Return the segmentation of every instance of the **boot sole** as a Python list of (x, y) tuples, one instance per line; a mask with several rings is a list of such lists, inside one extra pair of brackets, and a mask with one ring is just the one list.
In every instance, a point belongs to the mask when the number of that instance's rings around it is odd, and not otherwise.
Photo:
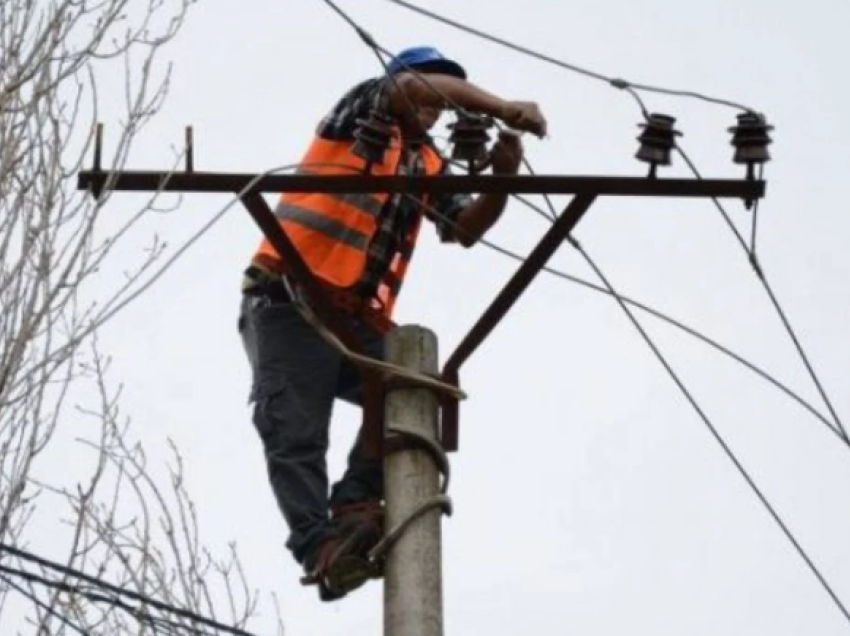
[(375, 576), (374, 569), (367, 559), (354, 555), (347, 555), (339, 558), (329, 567), (325, 575), (327, 586), (336, 593), (346, 594), (360, 587)]

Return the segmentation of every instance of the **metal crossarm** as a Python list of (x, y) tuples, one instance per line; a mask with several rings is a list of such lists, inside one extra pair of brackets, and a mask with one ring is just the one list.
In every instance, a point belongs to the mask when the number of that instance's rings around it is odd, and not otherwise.
[[(196, 172), (187, 167), (187, 171), (105, 171), (100, 169), (97, 152), (94, 169), (78, 173), (78, 189), (90, 191), (97, 198), (107, 188), (114, 191), (236, 193), (272, 246), (285, 258), (296, 281), (300, 284), (319, 318), (351, 351), (359, 352), (361, 348), (349, 329), (342, 311), (331, 302), (321, 282), (315, 277), (273, 215), (261, 193), (304, 192), (329, 193), (370, 193), (381, 192), (415, 194), (430, 193), (558, 194), (575, 195), (571, 202), (449, 358), (441, 374), (443, 382), (459, 387), (459, 368), (471, 356), (528, 287), (598, 196), (630, 197), (731, 198), (752, 201), (764, 197), (766, 186), (763, 180), (678, 179), (608, 176), (496, 175), (379, 176), (368, 174), (336, 175), (297, 174), (278, 175)], [(362, 368), (364, 383), (364, 433), (370, 453), (380, 453), (382, 438), (383, 377)], [(439, 440), (447, 451), (458, 450), (459, 400), (442, 394), (443, 418)]]
[(78, 189), (99, 192), (108, 183), (110, 191), (144, 191), (230, 193), (246, 191), (250, 193), (311, 192), (322, 193), (354, 193), (397, 192), (413, 194), (434, 193), (560, 194), (639, 197), (706, 197), (756, 199), (764, 197), (766, 182), (757, 180), (672, 179), (653, 179), (642, 177), (572, 176), (548, 175), (449, 175), (427, 176), (322, 175), (287, 174), (263, 176), (245, 173), (226, 173), (131, 171), (113, 172), (93, 170), (79, 172)]

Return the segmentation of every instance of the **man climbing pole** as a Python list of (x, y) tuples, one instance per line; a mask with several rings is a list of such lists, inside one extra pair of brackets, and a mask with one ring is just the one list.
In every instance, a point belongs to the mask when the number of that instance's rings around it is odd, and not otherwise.
[[(283, 260), (264, 239), (245, 273), (239, 327), (253, 373), (251, 400), (254, 404), (253, 420), (263, 445), (272, 489), (290, 531), (286, 545), (306, 573), (305, 582), (318, 584), (321, 599), (338, 600), (376, 575), (366, 554), (382, 537), (383, 468), (380, 459), (368, 459), (363, 450), (362, 431), (351, 451), (343, 477), (329, 489), (326, 461), (331, 413), (336, 397), (360, 405), (362, 389), (357, 370), (307, 322), (293, 302), (300, 293)], [(508, 199), (502, 194), (424, 196), (424, 202), (440, 214), (424, 209), (423, 199), (402, 195), (290, 193), (281, 195), (275, 215), (311, 270), (346, 309), (349, 327), (372, 357), (383, 358), (383, 337), (412, 254), (423, 215), (433, 221), (442, 240), (470, 247), (499, 219)], [(321, 122), (301, 164), (303, 173), (348, 174), (366, 164), (353, 150), (358, 123), (376, 113), (391, 122), (394, 137), (382, 161), (371, 165), (372, 174), (438, 175), (449, 170), (428, 134), (443, 110), (453, 105), (499, 119), (512, 128), (544, 136), (547, 124), (535, 102), (504, 100), (466, 81), (466, 70), (431, 47), (412, 47), (390, 60), (389, 76), (367, 80), (350, 89)], [(494, 174), (516, 174), (521, 163), (522, 149), (518, 135), (503, 132), (489, 151)]]

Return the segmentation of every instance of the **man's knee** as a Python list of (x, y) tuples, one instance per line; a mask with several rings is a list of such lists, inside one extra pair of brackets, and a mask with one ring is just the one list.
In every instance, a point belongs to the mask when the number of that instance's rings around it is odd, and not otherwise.
[(279, 455), (287, 456), (293, 453), (323, 452), (327, 450), (328, 442), (329, 414), (316, 409), (307, 408), (284, 382), (275, 387), (259, 391), (255, 397), (254, 424), (268, 451)]

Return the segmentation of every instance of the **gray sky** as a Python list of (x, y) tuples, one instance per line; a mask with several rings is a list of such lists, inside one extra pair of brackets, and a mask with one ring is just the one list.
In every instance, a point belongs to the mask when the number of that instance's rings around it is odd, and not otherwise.
[[(455, 515), (444, 522), (447, 634), (606, 634), (828, 636), (850, 632), (847, 622), (803, 564), (618, 308), (609, 298), (543, 275), (463, 371), (462, 382), (472, 398), (462, 406), (461, 452), (453, 456)], [(570, 62), (633, 81), (700, 91), (753, 105), (776, 125), (759, 232), (759, 257), (841, 415), (848, 413), (850, 355), (847, 339), (850, 222), (844, 212), (850, 132), (846, 63), (850, 5), (840, 0), (675, 2), (434, 0), (426, 6)], [(366, 636), (380, 632), (381, 587), (373, 583), (337, 605), (320, 605), (314, 590), (298, 586), (298, 571), (283, 546), (287, 533), (267, 484), (262, 454), (246, 403), (248, 370), (235, 329), (239, 279), (260, 234), (237, 206), (157, 286), (105, 330), (101, 344), (115, 356), (114, 375), (125, 383), (123, 408), (155, 458), (169, 435), (182, 451), (205, 537), (215, 547), (235, 539), (252, 585), (278, 594), (289, 634)], [(208, 0), (196, 7), (169, 55), (175, 65), (171, 95), (160, 117), (142, 134), (130, 167), (157, 168), (168, 166), (185, 124), (194, 124), (198, 170), (255, 171), (298, 161), (318, 119), (348, 86), (379, 71), (375, 57), (323, 2), (254, 0), (245, 4)], [(705, 200), (599, 200), (575, 233), (620, 291), (670, 313), (763, 366), (826, 412), (745, 257), (715, 208)], [(735, 363), (647, 316), (640, 319), (846, 604), (850, 605), (850, 450), (803, 409)], [(646, 169), (634, 159), (640, 114), (630, 97), (604, 84), (550, 66), (440, 26), (382, 0), (339, 0), (387, 49), (429, 42), (464, 63), (474, 82), (504, 97), (537, 100), (550, 120), (550, 139), (526, 139), (527, 157), (541, 173), (643, 175)], [(440, 245), (430, 230), (422, 241), (399, 305), (398, 320), (436, 329), (445, 359), (517, 265), (481, 246), (469, 251)], [(735, 111), (690, 100), (647, 94), (648, 109), (677, 116), (683, 145), (707, 177), (739, 177), (726, 128), (735, 123)], [(178, 212), (150, 221), (175, 247), (228, 201), (224, 196), (196, 195), (185, 198)], [(526, 254), (547, 228), (544, 220), (514, 203), (488, 238)], [(360, 414), (340, 404), (334, 422), (331, 468), (338, 475)], [(552, 265), (593, 280), (579, 256), (564, 245)], [(730, 201), (730, 215), (746, 234), (751, 213)], [(111, 214), (131, 208), (131, 195), (112, 198)], [(117, 125), (118, 108), (100, 114), (107, 125)], [(679, 160), (663, 176), (688, 176)], [(251, 627), (260, 634), (271, 624), (260, 619)]]

